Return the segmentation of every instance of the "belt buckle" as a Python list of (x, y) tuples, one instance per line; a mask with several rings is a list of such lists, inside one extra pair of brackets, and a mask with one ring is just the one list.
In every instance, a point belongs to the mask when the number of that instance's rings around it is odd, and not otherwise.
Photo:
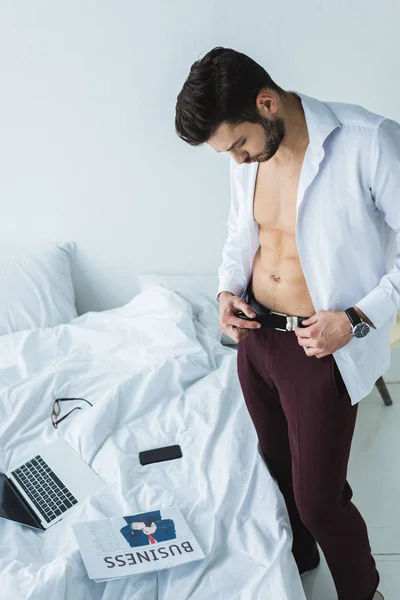
[(286, 317), (286, 329), (276, 328), (275, 327), (276, 330), (285, 331), (291, 331), (295, 328), (294, 327), (298, 325), (298, 317), (294, 316), (286, 315), (285, 313), (281, 313), (274, 311), (269, 311), (273, 314), (275, 314)]

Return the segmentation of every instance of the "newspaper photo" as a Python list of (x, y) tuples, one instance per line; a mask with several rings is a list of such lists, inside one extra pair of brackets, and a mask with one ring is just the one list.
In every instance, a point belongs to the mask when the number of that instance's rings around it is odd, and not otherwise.
[(72, 525), (85, 566), (90, 578), (99, 582), (135, 574), (169, 568), (185, 563), (201, 559), (205, 556), (179, 509), (173, 505), (164, 508), (132, 515), (78, 523)]

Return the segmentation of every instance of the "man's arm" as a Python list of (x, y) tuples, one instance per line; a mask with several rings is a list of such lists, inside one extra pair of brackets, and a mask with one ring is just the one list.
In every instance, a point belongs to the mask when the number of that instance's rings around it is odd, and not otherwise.
[[(395, 231), (400, 240), (400, 125), (389, 119), (385, 119), (381, 123), (377, 132), (376, 143), (372, 151), (375, 157), (373, 164), (374, 171), (371, 191), (376, 207), (382, 214), (389, 227)], [(363, 319), (369, 324), (373, 323), (375, 328), (379, 327), (400, 310), (400, 252), (397, 252), (393, 268), (380, 279), (379, 284), (356, 304), (355, 309), (361, 311)]]
[(218, 302), (220, 293), (224, 291), (229, 292), (240, 297), (246, 284), (241, 262), (240, 253), (237, 238), (237, 219), (238, 221), (237, 209), (235, 205), (236, 191), (235, 183), (234, 179), (235, 175), (234, 169), (235, 169), (234, 161), (231, 157), (230, 162), (230, 179), (231, 201), (227, 223), (228, 229), (228, 235), (222, 251), (222, 262), (218, 271), (219, 283), (216, 298)]

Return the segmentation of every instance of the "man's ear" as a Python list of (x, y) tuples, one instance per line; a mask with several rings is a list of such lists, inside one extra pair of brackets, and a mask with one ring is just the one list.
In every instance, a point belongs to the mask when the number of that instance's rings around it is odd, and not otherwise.
[(271, 91), (263, 89), (259, 93), (256, 99), (256, 103), (257, 107), (261, 113), (266, 116), (275, 115), (278, 109), (278, 104), (275, 95)]

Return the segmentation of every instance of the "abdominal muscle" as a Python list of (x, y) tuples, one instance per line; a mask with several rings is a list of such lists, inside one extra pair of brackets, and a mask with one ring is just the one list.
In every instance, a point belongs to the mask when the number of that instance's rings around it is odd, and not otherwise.
[(297, 249), (296, 238), (296, 223), (297, 211), (296, 206), (300, 174), (305, 148), (298, 152), (280, 159), (276, 157), (259, 165), (256, 175), (253, 208), (253, 218), (258, 224), (260, 245), (253, 260), (252, 291), (257, 301), (271, 310), (293, 316), (310, 317), (316, 313), (304, 276)]
[(316, 313), (306, 284), (297, 252), (294, 236), (277, 229), (266, 231), (260, 230), (260, 245), (253, 260), (252, 291), (257, 301), (266, 307), (274, 311), (294, 316), (309, 317)]

